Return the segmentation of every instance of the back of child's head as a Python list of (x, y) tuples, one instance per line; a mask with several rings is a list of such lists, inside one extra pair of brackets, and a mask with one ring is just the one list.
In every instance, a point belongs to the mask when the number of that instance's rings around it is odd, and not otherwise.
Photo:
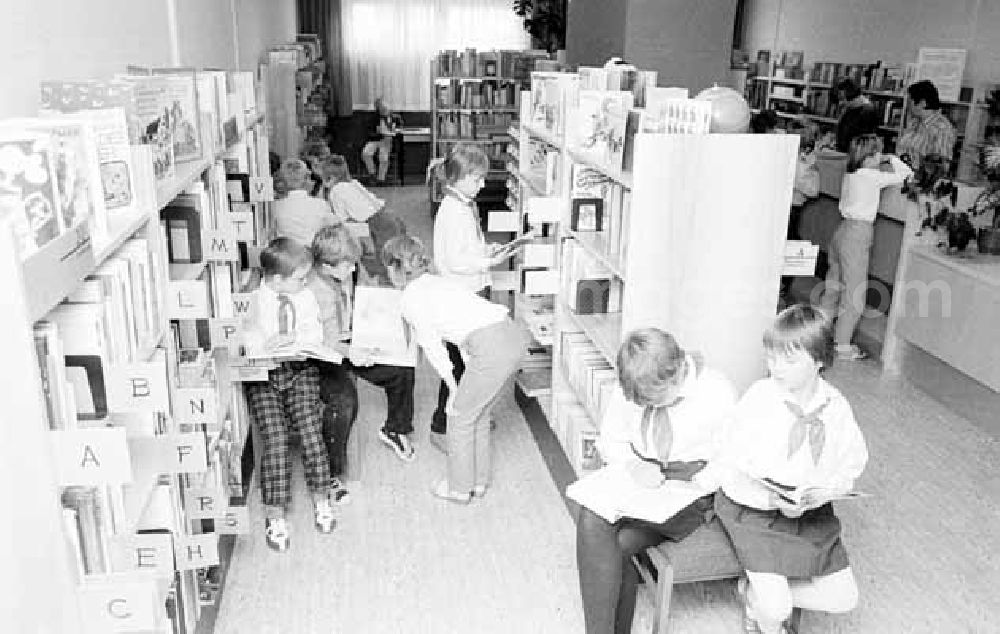
[(325, 141), (310, 141), (304, 148), (302, 152), (302, 158), (309, 166), (315, 169), (318, 162), (331, 155), (329, 147)]
[(873, 156), (882, 151), (882, 139), (875, 134), (862, 134), (853, 138), (850, 143), (846, 168), (846, 172), (852, 173), (863, 167), (866, 158)]
[(797, 134), (800, 138), (800, 150), (808, 152), (814, 148), (820, 133), (818, 126), (810, 122), (805, 121), (801, 119), (793, 119), (788, 122), (786, 129), (788, 134)]
[(454, 145), (451, 149), (443, 158), (432, 161), (428, 168), (428, 180), (433, 178), (445, 185), (451, 185), (467, 175), (477, 173), (485, 176), (489, 170), (489, 159), (479, 144), (461, 142)]
[(331, 226), (324, 226), (316, 232), (311, 247), (312, 254), (316, 262), (335, 266), (344, 261), (349, 261), (356, 264), (360, 259), (362, 251), (360, 246), (343, 223)]
[(333, 184), (351, 181), (351, 176), (349, 168), (346, 160), (342, 155), (336, 154), (332, 154), (319, 161), (316, 168), (320, 176), (323, 180)]
[(773, 133), (778, 125), (778, 118), (777, 114), (774, 110), (766, 109), (752, 116), (750, 124), (751, 132), (757, 134)]
[(293, 239), (285, 237), (279, 237), (272, 240), (261, 252), (260, 259), (262, 274), (266, 279), (275, 276), (288, 277), (301, 268), (311, 266), (313, 259), (310, 251)]
[(834, 356), (834, 339), (831, 319), (817, 307), (807, 304), (796, 304), (779, 312), (770, 328), (766, 330), (763, 336), (763, 343), (765, 351), (778, 354), (786, 354), (803, 351), (826, 368), (832, 364)]
[(282, 179), (287, 190), (308, 190), (312, 188), (311, 175), (311, 171), (307, 165), (302, 160), (293, 158), (283, 162), (277, 176)]
[(388, 268), (393, 270), (405, 277), (406, 280), (411, 280), (429, 271), (431, 266), (431, 261), (422, 242), (417, 238), (407, 235), (399, 235), (387, 241), (383, 246), (381, 255), (383, 264)]
[(684, 366), (685, 352), (681, 349), (672, 335), (656, 328), (644, 328), (629, 332), (625, 337), (619, 349), (617, 357), (617, 367), (619, 382), (626, 399), (631, 402), (643, 407), (661, 405), (671, 387), (675, 385)]

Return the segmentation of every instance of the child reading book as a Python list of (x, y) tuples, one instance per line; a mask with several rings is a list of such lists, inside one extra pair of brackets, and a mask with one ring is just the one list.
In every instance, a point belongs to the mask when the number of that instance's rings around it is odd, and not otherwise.
[(331, 155), (318, 163), (318, 169), (324, 180), (325, 195), (335, 215), (345, 222), (362, 222), (366, 223), (374, 245), (374, 251), (371, 258), (364, 259), (365, 268), (370, 276), (377, 279), (381, 282), (388, 283), (381, 260), (381, 250), (386, 241), (394, 237), (405, 233), (405, 225), (392, 209), (386, 207), (385, 202), (375, 196), (360, 183), (352, 178), (346, 161), (341, 155)]
[(846, 398), (819, 374), (834, 358), (831, 328), (825, 315), (817, 307), (796, 305), (781, 311), (763, 337), (769, 376), (753, 384), (738, 403), (728, 441), (717, 463), (722, 490), (716, 494), (715, 510), (747, 575), (737, 585), (745, 606), (745, 629), (770, 634), (786, 631), (783, 624), (794, 607), (831, 612), (851, 611), (857, 602), (858, 591), (841, 536), (841, 527), (830, 501), (850, 492), (867, 463), (867, 447)]
[[(249, 406), (263, 442), (261, 469), (261, 487), (265, 513), (265, 538), (269, 547), (279, 552), (287, 550), (289, 543), (289, 527), (284, 513), (291, 497), (291, 470), (288, 439), (294, 432), (299, 438), (302, 446), (306, 480), (313, 501), (316, 529), (326, 534), (333, 530), (335, 522), (329, 497), (330, 475), (327, 452), (323, 442), (318, 369), (313, 362), (306, 360), (279, 361), (276, 368), (270, 371), (266, 382), (248, 382), (245, 388)], [(303, 285), (312, 265), (311, 253), (290, 238), (276, 238), (261, 253), (262, 284), (253, 294), (253, 316), (245, 334), (247, 351), (259, 357), (281, 349), (323, 343), (317, 298)]]
[(828, 314), (836, 318), (834, 335), (837, 359), (842, 360), (860, 360), (867, 356), (851, 341), (864, 309), (868, 277), (868, 270), (875, 220), (883, 187), (902, 185), (914, 172), (896, 156), (882, 154), (882, 141), (876, 134), (862, 134), (851, 141), (839, 205), (842, 218), (829, 243), (829, 268), (826, 276), (822, 305)]
[(279, 176), (288, 191), (285, 197), (273, 203), (273, 214), (276, 236), (292, 238), (303, 247), (309, 247), (316, 232), (321, 227), (337, 224), (341, 221), (331, 212), (328, 204), (323, 200), (309, 195), (312, 188), (311, 172), (304, 162), (298, 159), (289, 159), (284, 162), (279, 170)]
[[(441, 182), (445, 194), (434, 221), (433, 245), (434, 263), (439, 275), (452, 279), (468, 290), (489, 300), (490, 268), (513, 256), (516, 249), (503, 245), (486, 243), (480, 222), (479, 212), (474, 199), (484, 184), (489, 168), (489, 159), (480, 146), (469, 143), (456, 143), (446, 156), (428, 167), (428, 176)], [(447, 419), (445, 408), (449, 394), (447, 382), (443, 380), (439, 389), (438, 405), (433, 415), (430, 435), (431, 443), (444, 450)], [(448, 343), (447, 351), (454, 371), (454, 380), (459, 380), (464, 370), (464, 363), (458, 347)]]
[[(634, 486), (654, 490), (659, 497), (665, 494), (661, 486), (665, 480), (691, 481), (697, 490), (681, 510), (665, 521), (655, 522), (628, 517), (610, 521), (591, 509), (581, 505), (577, 536), (577, 557), (587, 633), (630, 632), (639, 575), (630, 562), (631, 556), (666, 540), (681, 541), (706, 521), (706, 514), (711, 508), (714, 482), (702, 485), (698, 474), (707, 460), (713, 459), (721, 442), (725, 423), (735, 401), (735, 392), (729, 380), (716, 370), (703, 367), (699, 355), (683, 351), (671, 335), (652, 327), (627, 333), (617, 355), (618, 382), (605, 411), (596, 446), (608, 469), (627, 469), (634, 482), (623, 482), (620, 490), (605, 492), (613, 499), (623, 500)], [(637, 516), (653, 509), (636, 508)]]
[(321, 364), (321, 395), (326, 406), (324, 417), (324, 432), (334, 478), (334, 501), (341, 501), (337, 491), (346, 461), (346, 447), (358, 406), (353, 377), (358, 376), (383, 389), (387, 399), (387, 419), (378, 436), (403, 461), (413, 461), (415, 450), (408, 437), (413, 431), (413, 424), (415, 367), (378, 362), (370, 355), (359, 354), (349, 347), (354, 309), (355, 286), (352, 275), (360, 258), (360, 248), (345, 226), (326, 227), (317, 232), (312, 245), (314, 264), (308, 285), (318, 299), (326, 344), (339, 350), (350, 360), (342, 364)]
[[(525, 329), (511, 320), (505, 307), (488, 302), (452, 279), (429, 273), (430, 261), (421, 242), (409, 236), (397, 236), (384, 245), (383, 258), (393, 285), (402, 290), (401, 313), (431, 365), (448, 385), (451, 394), (445, 409), (450, 418), (447, 476), (433, 484), (433, 495), (458, 503), (468, 504), (473, 496), (484, 496), (491, 481), (490, 413), (502, 386), (513, 374), (527, 350), (529, 338)], [(454, 380), (444, 341), (463, 346), (467, 369), (459, 381)]]

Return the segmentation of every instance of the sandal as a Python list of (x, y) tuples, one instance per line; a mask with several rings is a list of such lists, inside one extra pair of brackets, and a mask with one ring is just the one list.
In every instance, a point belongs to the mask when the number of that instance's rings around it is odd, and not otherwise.
[(315, 528), (321, 533), (327, 534), (332, 532), (336, 525), (336, 521), (332, 507), (329, 499), (324, 498), (317, 501), (315, 505)]
[(290, 542), (287, 521), (283, 518), (265, 519), (265, 537), (268, 547), (277, 552), (285, 552), (289, 547)]

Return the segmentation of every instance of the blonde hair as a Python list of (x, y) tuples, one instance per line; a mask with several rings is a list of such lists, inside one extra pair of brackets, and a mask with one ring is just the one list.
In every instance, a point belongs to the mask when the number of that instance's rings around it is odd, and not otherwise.
[(481, 173), (485, 175), (489, 170), (489, 158), (479, 145), (465, 142), (461, 142), (454, 145), (444, 157), (436, 159), (429, 164), (427, 176), (428, 183), (432, 178), (445, 185), (452, 185), (457, 181), (466, 176), (473, 173)]
[(383, 246), (381, 255), (382, 261), (386, 268), (394, 270), (408, 281), (412, 280), (429, 271), (431, 266), (431, 262), (421, 241), (417, 238), (406, 235), (401, 235), (390, 239)]
[(317, 263), (323, 263), (335, 266), (344, 261), (349, 261), (356, 264), (360, 260), (362, 251), (360, 246), (344, 224), (325, 226), (319, 229), (314, 236), (311, 246), (311, 251)]
[(304, 161), (293, 158), (283, 162), (278, 172), (278, 177), (282, 179), (287, 190), (307, 190), (311, 189), (311, 171)]
[(862, 167), (865, 159), (876, 154), (882, 150), (882, 139), (875, 134), (862, 134), (852, 139), (850, 143), (846, 168), (846, 172), (853, 173)]
[(680, 380), (685, 363), (685, 353), (670, 334), (656, 328), (644, 328), (631, 331), (625, 336), (617, 355), (617, 367), (619, 382), (626, 399), (631, 402), (643, 407), (662, 405), (665, 395)]

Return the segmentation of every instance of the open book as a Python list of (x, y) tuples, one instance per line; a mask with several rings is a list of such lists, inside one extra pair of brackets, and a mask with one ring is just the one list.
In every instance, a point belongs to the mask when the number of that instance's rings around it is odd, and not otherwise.
[(330, 197), (335, 206), (342, 205), (345, 212), (356, 222), (363, 222), (383, 208), (385, 204), (382, 200), (376, 197), (356, 180), (338, 183), (331, 188)]
[(402, 290), (391, 288), (358, 285), (355, 289), (350, 350), (351, 357), (369, 358), (372, 362), (378, 364), (413, 367), (417, 364), (418, 346), (414, 338), (409, 335), (407, 326), (403, 320), (400, 301)]
[(319, 343), (302, 343), (294, 342), (291, 344), (270, 350), (248, 351), (246, 355), (248, 359), (272, 359), (276, 361), (299, 360), (306, 358), (316, 359), (340, 365), (343, 359), (343, 355), (334, 349)]
[(566, 488), (566, 496), (612, 523), (623, 517), (628, 517), (658, 523), (662, 523), (708, 493), (700, 484), (669, 479), (657, 488), (647, 488), (636, 483), (623, 465), (608, 465), (580, 479)]
[(833, 494), (826, 489), (811, 487), (795, 487), (781, 483), (769, 478), (755, 480), (763, 487), (777, 494), (786, 502), (797, 506), (802, 504), (802, 500), (811, 492), (826, 502), (854, 499), (871, 496), (870, 494), (858, 491), (850, 491), (843, 493)]

